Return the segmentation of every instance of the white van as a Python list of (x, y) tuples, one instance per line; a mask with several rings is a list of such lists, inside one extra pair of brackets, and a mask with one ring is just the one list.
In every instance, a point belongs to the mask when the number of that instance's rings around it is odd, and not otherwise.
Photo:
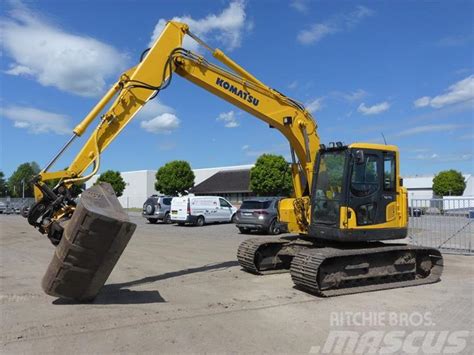
[(202, 226), (207, 223), (224, 222), (233, 222), (237, 209), (233, 206), (224, 198), (216, 196), (202, 196), (186, 195), (188, 196), (174, 197), (171, 202), (171, 221), (180, 225), (184, 225), (186, 223), (190, 223), (198, 226)]

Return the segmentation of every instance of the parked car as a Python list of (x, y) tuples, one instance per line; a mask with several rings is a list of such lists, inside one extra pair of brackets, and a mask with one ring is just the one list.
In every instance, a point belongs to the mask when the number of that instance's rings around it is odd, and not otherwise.
[(2, 213), (2, 214), (6, 212), (7, 208), (6, 204), (4, 202), (0, 202), (0, 213)]
[(166, 196), (151, 195), (146, 201), (143, 206), (142, 216), (148, 220), (152, 224), (158, 223), (156, 221), (161, 221), (165, 223), (171, 223), (170, 213), (172, 197)]
[(224, 198), (216, 196), (202, 196), (186, 195), (188, 196), (175, 197), (172, 199), (171, 206), (171, 221), (183, 225), (187, 223), (193, 224), (197, 226), (202, 226), (207, 223), (226, 222), (233, 222), (237, 209)]
[(280, 234), (282, 232), (286, 231), (286, 226), (278, 221), (278, 216), (277, 209), (280, 198), (274, 197), (267, 197), (263, 198), (254, 198), (243, 201), (243, 202), (236, 214), (235, 223), (240, 232), (244, 234), (248, 233), (254, 230), (274, 235)]
[(415, 208), (409, 207), (409, 216), (412, 217), (422, 217), (420, 216), (424, 213), (423, 212), (421, 208)]

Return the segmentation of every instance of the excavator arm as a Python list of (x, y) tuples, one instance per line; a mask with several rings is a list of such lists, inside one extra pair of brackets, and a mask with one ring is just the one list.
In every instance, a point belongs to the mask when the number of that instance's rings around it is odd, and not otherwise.
[[(73, 214), (75, 206), (68, 191), (73, 184), (82, 183), (90, 178), (99, 170), (101, 154), (126, 126), (146, 103), (169, 85), (175, 73), (269, 124), (273, 128), (277, 129), (288, 139), (293, 159), (291, 170), (293, 179), (295, 198), (281, 204), (280, 218), (288, 223), (292, 231), (304, 233), (307, 225), (301, 221), (308, 220), (308, 208), (295, 209), (294, 206), (309, 206), (309, 189), (313, 175), (314, 159), (319, 146), (319, 141), (314, 120), (304, 106), (262, 83), (218, 49), (214, 49), (190, 32), (186, 24), (175, 22), (168, 22), (161, 34), (152, 47), (143, 53), (140, 63), (126, 71), (89, 113), (73, 130), (73, 136), (53, 160), (40, 172), (35, 181), (35, 195), (37, 201), (42, 201), (41, 213), (33, 208), (28, 220), (44, 234), (56, 233), (56, 243), (60, 238), (61, 229), (55, 223), (60, 220), (66, 220)], [(97, 125), (80, 151), (66, 170), (54, 172), (48, 171), (59, 157), (74, 140), (84, 134), (88, 127), (98, 121)], [(185, 34), (190, 36), (212, 53), (213, 57), (225, 65), (223, 68), (209, 62), (202, 56), (181, 48)], [(46, 182), (55, 179), (60, 181), (54, 190), (50, 189)], [(85, 174), (92, 164), (92, 172)]]

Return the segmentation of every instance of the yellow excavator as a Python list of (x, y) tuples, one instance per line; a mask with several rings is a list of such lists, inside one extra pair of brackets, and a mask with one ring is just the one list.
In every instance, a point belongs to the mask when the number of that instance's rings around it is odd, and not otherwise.
[[(188, 25), (169, 21), (152, 47), (143, 52), (139, 63), (122, 74), (119, 79), (83, 120), (74, 128), (72, 136), (60, 151), (34, 179), (36, 201), (27, 214), (28, 222), (48, 237), (57, 248), (41, 285), (47, 294), (79, 300), (91, 300), (99, 293), (135, 230), (109, 184), (98, 184), (84, 191), (78, 204), (72, 192), (74, 185), (81, 184), (99, 171), (100, 155), (145, 104), (170, 85), (175, 73), (262, 120), (281, 132), (289, 142), (292, 157), (291, 168), (295, 196), (281, 200), (278, 207), (279, 221), (287, 225), (291, 237), (254, 238), (245, 241), (238, 247), (237, 258), (243, 269), (255, 274), (263, 274), (289, 271), (296, 287), (321, 297), (432, 283), (439, 280), (443, 269), (442, 255), (436, 249), (384, 241), (402, 239), (407, 236), (408, 216), (407, 191), (400, 176), (399, 153), (397, 146), (362, 143), (345, 145), (340, 142), (321, 144), (313, 117), (302, 104), (267, 86), (219, 50), (212, 48), (190, 31)], [(97, 125), (75, 159), (66, 170), (51, 172), (51, 167), (76, 138), (81, 136), (96, 119)], [(226, 67), (216, 66), (201, 55), (182, 48), (183, 40), (187, 34)], [(50, 181), (59, 181), (53, 188)]]

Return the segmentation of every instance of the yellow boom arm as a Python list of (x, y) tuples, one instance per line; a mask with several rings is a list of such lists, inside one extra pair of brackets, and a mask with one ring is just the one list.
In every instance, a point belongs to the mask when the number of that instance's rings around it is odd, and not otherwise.
[[(310, 113), (300, 104), (262, 83), (218, 49), (213, 49), (190, 32), (186, 24), (175, 22), (168, 22), (162, 33), (138, 65), (126, 71), (92, 110), (75, 128), (73, 137), (68, 144), (76, 137), (82, 135), (88, 127), (115, 97), (112, 103), (101, 117), (99, 123), (77, 156), (65, 171), (47, 172), (67, 146), (63, 148), (56, 158), (51, 161), (39, 176), (40, 183), (53, 179), (61, 179), (67, 188), (74, 183), (85, 181), (98, 171), (100, 160), (100, 155), (144, 105), (160, 91), (169, 85), (173, 72), (179, 75), (264, 121), (274, 128), (279, 130), (289, 141), (293, 159), (292, 166), (292, 175), (296, 200), (287, 201), (280, 210), (282, 220), (289, 222), (290, 230), (304, 232), (300, 222), (303, 216), (295, 216), (293, 203), (297, 200), (307, 206), (308, 202), (307, 195), (311, 185), (314, 161), (319, 145), (319, 140), (316, 130), (316, 125)], [(226, 70), (209, 62), (203, 57), (181, 48), (186, 33), (212, 52), (213, 56), (227, 67)], [(86, 176), (83, 175), (93, 163), (93, 172)], [(41, 198), (42, 192), (36, 188), (36, 200)], [(308, 214), (308, 208), (301, 213)]]

